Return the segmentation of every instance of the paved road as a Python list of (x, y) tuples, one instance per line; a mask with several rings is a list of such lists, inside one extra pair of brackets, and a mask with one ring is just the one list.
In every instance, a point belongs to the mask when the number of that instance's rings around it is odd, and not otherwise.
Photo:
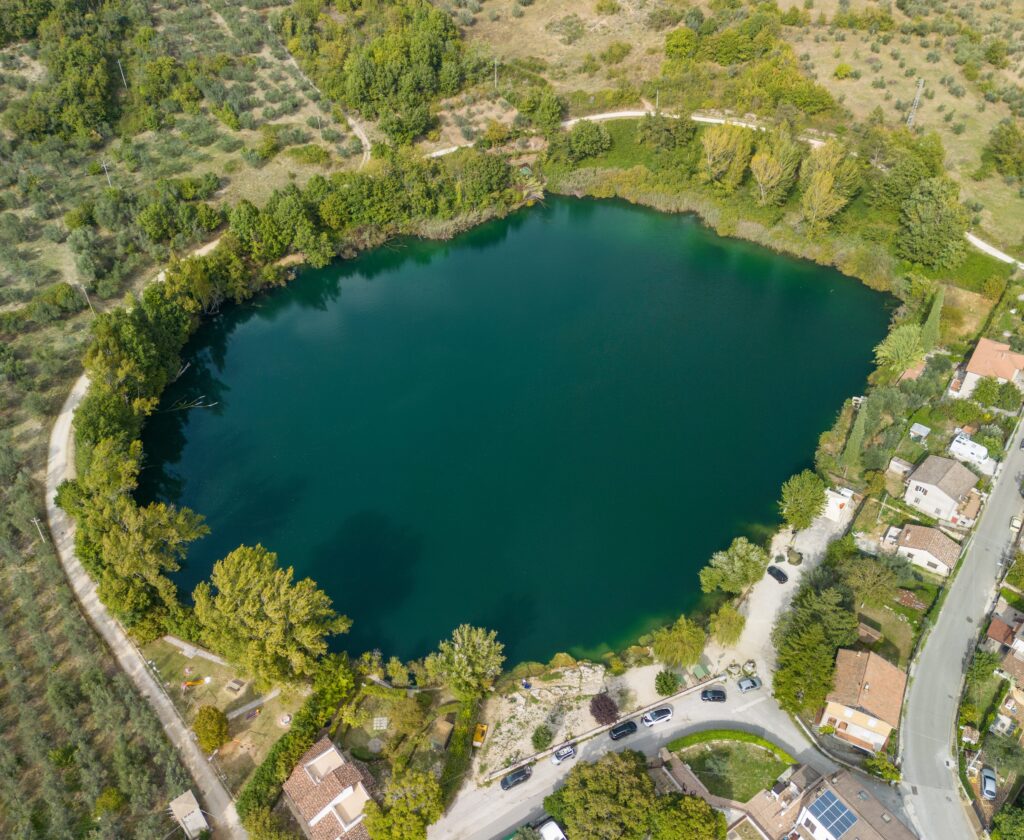
[(73, 474), (71, 446), (73, 413), (88, 389), (88, 377), (82, 376), (76, 383), (61, 409), (50, 436), (46, 482), (46, 499), (48, 523), (60, 560), (74, 592), (87, 618), (110, 648), (119, 664), (144, 699), (150, 704), (197, 786), (200, 799), (219, 835), (244, 840), (248, 835), (240, 825), (233, 801), (168, 698), (157, 683), (141, 655), (98, 598), (95, 584), (84, 569), (74, 551), (74, 523), (55, 503), (55, 491), (61, 481)]
[(952, 751), (958, 704), (965, 665), (995, 594), (1000, 565), (1010, 547), (1009, 519), (1024, 507), (1017, 487), (1024, 476), (1024, 451), (1018, 449), (1023, 430), (1019, 430), (1011, 442), (1006, 461), (988, 501), (967, 554), (914, 669), (902, 729), (904, 790), (907, 807), (924, 840), (942, 840), (975, 836), (961, 801), (956, 761)]
[[(636, 735), (614, 742), (604, 733), (578, 747), (580, 760), (593, 761), (610, 750), (632, 749), (655, 755), (660, 747), (682, 734), (713, 728), (732, 728), (752, 732), (772, 740), (802, 762), (808, 763), (824, 774), (836, 769), (837, 765), (814, 748), (786, 713), (780, 709), (767, 690), (741, 696), (732, 682), (727, 684), (728, 698), (725, 704), (703, 703), (695, 693), (673, 703), (675, 713), (672, 722), (649, 729), (642, 726)], [(428, 833), (429, 840), (490, 840), (501, 837), (523, 824), (540, 818), (543, 813), (543, 798), (554, 791), (571, 768), (573, 761), (557, 767), (545, 760), (535, 765), (532, 777), (522, 785), (505, 793), (497, 782), (486, 788), (465, 787), (441, 821), (431, 827)]]

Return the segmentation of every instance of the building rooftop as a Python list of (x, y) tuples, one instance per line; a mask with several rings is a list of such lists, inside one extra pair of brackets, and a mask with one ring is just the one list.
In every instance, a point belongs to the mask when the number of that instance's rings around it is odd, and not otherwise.
[(909, 479), (913, 482), (935, 485), (953, 499), (959, 499), (975, 487), (978, 481), (977, 476), (957, 461), (952, 459), (934, 455), (929, 455), (914, 471)]
[(1015, 633), (1015, 629), (999, 617), (994, 617), (990, 622), (986, 634), (988, 638), (992, 639), (1002, 645), (1009, 646), (1013, 644)]
[(340, 837), (350, 840), (358, 840), (368, 836), (360, 823), (352, 824), (360, 815), (369, 797), (368, 789), (372, 786), (370, 778), (356, 762), (347, 761), (329, 737), (324, 737), (310, 748), (299, 761), (283, 787), (302, 821), (309, 836), (315, 840), (335, 840)]
[(906, 683), (905, 673), (875, 653), (840, 649), (837, 654), (833, 691), (828, 695), (827, 700), (861, 711), (894, 727), (898, 724)]
[(967, 365), (967, 372), (976, 374), (981, 377), (994, 377), (1006, 380), (1012, 380), (1020, 370), (1024, 370), (1024, 354), (1013, 352), (1008, 344), (982, 338), (978, 343)]
[(899, 547), (914, 550), (926, 551), (950, 568), (954, 566), (961, 553), (961, 546), (956, 542), (938, 529), (908, 523), (901, 531), (897, 541)]

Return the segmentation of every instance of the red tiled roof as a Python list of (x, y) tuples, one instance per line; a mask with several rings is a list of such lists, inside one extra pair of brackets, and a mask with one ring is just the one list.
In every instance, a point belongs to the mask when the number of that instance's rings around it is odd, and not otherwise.
[[(337, 748), (329, 738), (324, 737), (310, 748), (302, 757), (283, 786), (285, 792), (291, 800), (314, 840), (334, 840), (343, 834), (342, 826), (337, 820), (329, 816), (324, 818), (315, 826), (309, 827), (308, 823), (346, 789), (362, 782), (368, 788), (364, 775), (359, 766), (353, 762), (347, 761), (327, 773), (317, 783), (307, 771), (306, 765), (328, 752)], [(355, 833), (362, 825), (358, 824), (344, 836), (347, 840), (358, 840), (362, 836)]]
[(994, 617), (991, 621), (987, 630), (987, 636), (1003, 645), (1010, 646), (1014, 640), (1014, 629), (1008, 624), (998, 617)]
[(898, 725), (906, 682), (906, 674), (876, 653), (840, 649), (837, 654), (833, 691), (829, 693), (827, 699), (853, 709), (857, 709), (883, 721), (893, 727)]

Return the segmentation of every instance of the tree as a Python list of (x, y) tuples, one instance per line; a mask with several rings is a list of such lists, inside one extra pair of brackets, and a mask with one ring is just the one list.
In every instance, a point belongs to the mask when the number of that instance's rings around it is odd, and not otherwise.
[(944, 302), (944, 288), (940, 286), (934, 295), (931, 302), (928, 315), (921, 331), (921, 343), (924, 351), (931, 351), (938, 346), (940, 338), (941, 315)]
[(425, 840), (428, 826), (437, 821), (443, 812), (442, 790), (433, 774), (414, 770), (406, 770), (391, 779), (381, 803), (371, 800), (364, 809), (366, 827), (373, 840)]
[(683, 615), (678, 618), (674, 624), (660, 628), (653, 633), (652, 646), (655, 656), (667, 665), (681, 667), (693, 665), (699, 660), (706, 642), (706, 633), (700, 626)]
[(921, 327), (916, 324), (908, 323), (899, 326), (892, 330), (880, 344), (875, 347), (875, 359), (880, 368), (893, 373), (900, 373), (912, 367), (922, 360), (924, 353), (921, 334)]
[(532, 827), (532, 826), (527, 825), (519, 828), (512, 834), (510, 840), (544, 840), (538, 829)]
[(569, 132), (566, 139), (569, 159), (574, 162), (590, 157), (595, 157), (609, 150), (612, 144), (610, 136), (606, 128), (601, 124), (587, 120), (583, 120), (574, 126)]
[(871, 604), (882, 605), (891, 603), (898, 589), (898, 578), (894, 571), (874, 558), (858, 555), (844, 561), (840, 570), (844, 581), (854, 593), (860, 605)]
[(985, 759), (1005, 775), (1024, 771), (1024, 751), (1016, 739), (996, 733), (991, 732), (986, 735), (983, 744), (983, 751)]
[(1005, 805), (995, 815), (993, 820), (995, 829), (992, 833), (993, 840), (1024, 840), (1024, 808), (1009, 805)]
[(675, 793), (669, 794), (658, 797), (652, 816), (651, 840), (678, 840), (682, 838), (689, 840), (725, 840), (727, 833), (727, 826), (724, 814), (716, 810), (702, 798)]
[(660, 696), (670, 696), (676, 693), (679, 689), (681, 681), (679, 675), (672, 671), (666, 670), (662, 670), (656, 675), (655, 682), (655, 689)]
[(959, 200), (959, 186), (945, 176), (923, 180), (902, 204), (900, 210), (900, 234), (897, 240), (897, 254), (912, 262), (935, 268), (953, 268), (962, 260), (965, 249), (964, 240), (968, 222), (968, 215)]
[(544, 809), (563, 824), (569, 837), (585, 837), (594, 840), (642, 840), (650, 830), (652, 812), (656, 804), (654, 785), (646, 771), (646, 759), (640, 752), (607, 753), (596, 762), (577, 764), (567, 776), (564, 786), (544, 800)]
[(538, 725), (535, 729), (532, 735), (531, 742), (534, 749), (538, 752), (542, 751), (550, 747), (553, 741), (553, 734), (548, 726), (544, 725)]
[(850, 469), (859, 470), (861, 466), (861, 454), (863, 449), (866, 430), (866, 417), (867, 413), (862, 406), (858, 409), (848, 437), (840, 458), (840, 464)]
[(122, 791), (116, 787), (112, 786), (108, 786), (102, 790), (100, 794), (96, 799), (93, 806), (93, 813), (97, 820), (106, 815), (116, 813), (124, 808), (128, 803), (128, 799)]
[(786, 481), (782, 488), (782, 497), (779, 504), (783, 518), (790, 527), (799, 530), (809, 527), (815, 518), (821, 514), (825, 507), (826, 501), (825, 483), (811, 470), (805, 470)]
[(742, 635), (745, 624), (745, 617), (731, 603), (725, 603), (711, 617), (709, 623), (710, 634), (721, 644), (728, 647), (737, 643)]
[(231, 660), (246, 668), (267, 684), (310, 677), (317, 672), (317, 660), (327, 652), (326, 637), (347, 631), (352, 622), (332, 609), (331, 599), (309, 578), (293, 583), (293, 568), (278, 568), (277, 555), (258, 545), (254, 547), (242, 546), (214, 565), (210, 582), (201, 582), (194, 591), (195, 613), (207, 642)]
[(978, 650), (975, 654), (967, 670), (966, 679), (968, 686), (977, 686), (990, 678), (995, 670), (999, 666), (1001, 661), (999, 655), (993, 652)]
[(1009, 177), (1024, 178), (1024, 132), (1018, 122), (1011, 118), (1006, 118), (994, 127), (983, 153), (983, 159), (990, 158), (1000, 174)]
[(726, 550), (717, 552), (713, 555), (708, 565), (700, 571), (701, 589), (706, 593), (718, 589), (728, 593), (739, 594), (763, 577), (768, 561), (767, 553), (760, 547), (743, 537), (737, 537)]
[(815, 171), (807, 181), (801, 200), (802, 215), (805, 221), (814, 229), (824, 228), (832, 217), (846, 206), (848, 200), (840, 193), (836, 189), (834, 173), (824, 170)]
[(503, 646), (497, 639), (496, 632), (463, 624), (453, 631), (452, 638), (441, 642), (437, 653), (429, 654), (425, 663), (428, 673), (437, 681), (445, 685), (460, 698), (469, 699), (479, 697), (500, 673), (504, 661)]
[(776, 672), (773, 678), (773, 692), (783, 709), (796, 714), (813, 711), (823, 706), (827, 694), (831, 691), (834, 672), (834, 650), (827, 642), (823, 628), (818, 625), (812, 625), (787, 638), (778, 651)]
[(610, 725), (614, 723), (618, 720), (619, 713), (618, 706), (614, 699), (605, 691), (591, 697), (589, 708), (591, 714), (599, 725)]
[(725, 124), (715, 124), (706, 129), (701, 136), (702, 156), (702, 176), (705, 181), (718, 186), (725, 192), (732, 193), (741, 182), (751, 154), (752, 141), (749, 130)]
[(780, 129), (772, 133), (768, 139), (750, 161), (750, 169), (757, 187), (757, 202), (760, 206), (777, 205), (784, 202), (794, 182), (801, 159), (801, 148), (787, 131)]
[(864, 763), (864, 769), (871, 774), (887, 782), (898, 782), (901, 778), (901, 774), (898, 768), (884, 755), (878, 755), (868, 758)]
[(211, 753), (227, 742), (229, 736), (227, 716), (217, 706), (205, 705), (200, 707), (193, 722), (192, 728), (196, 735), (200, 747), (204, 752)]

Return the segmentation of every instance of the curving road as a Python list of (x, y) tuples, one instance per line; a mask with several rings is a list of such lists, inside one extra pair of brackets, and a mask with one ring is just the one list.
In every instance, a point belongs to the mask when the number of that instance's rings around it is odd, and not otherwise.
[(1024, 434), (1022, 425), (1012, 438), (1002, 471), (996, 480), (968, 550), (936, 622), (912, 671), (912, 679), (907, 697), (901, 733), (905, 802), (924, 840), (948, 840), (976, 836), (962, 801), (955, 755), (952, 748), (956, 731), (956, 716), (965, 668), (997, 590), (1003, 561), (1011, 553), (1010, 517), (1019, 514), (1024, 506), (1017, 487), (1024, 474), (1024, 453), (1019, 446)]
[[(837, 764), (814, 748), (789, 715), (782, 711), (767, 690), (741, 695), (732, 683), (728, 687), (728, 700), (723, 704), (701, 702), (697, 692), (673, 702), (674, 716), (670, 722), (650, 729), (641, 726), (638, 733), (615, 743), (604, 733), (577, 746), (578, 760), (593, 761), (608, 751), (639, 750), (653, 757), (662, 746), (681, 735), (708, 729), (729, 728), (752, 732), (776, 743), (799, 760), (826, 774), (838, 768)], [(439, 822), (428, 829), (428, 840), (492, 840), (509, 833), (519, 826), (539, 819), (543, 813), (543, 799), (557, 788), (572, 767), (573, 761), (557, 767), (545, 759), (535, 765), (531, 779), (507, 793), (496, 783), (486, 787), (465, 786)], [(872, 782), (872, 788), (879, 797), (891, 798), (889, 788)]]

